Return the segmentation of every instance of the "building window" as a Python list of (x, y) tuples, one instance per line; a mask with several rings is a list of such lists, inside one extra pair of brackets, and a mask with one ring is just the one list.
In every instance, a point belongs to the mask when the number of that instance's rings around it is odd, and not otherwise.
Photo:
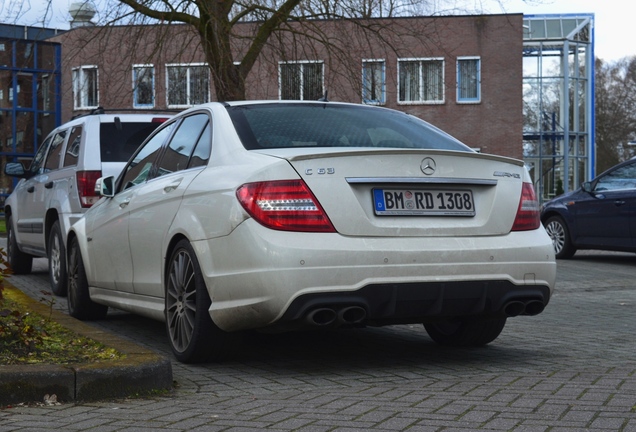
[(316, 61), (312, 62), (283, 62), (279, 63), (279, 98), (282, 100), (318, 100), (324, 96), (323, 83), (323, 62)]
[(84, 66), (73, 69), (73, 82), (74, 104), (74, 109), (95, 108), (99, 105), (98, 88), (98, 70), (97, 66)]
[(473, 103), (480, 102), (481, 96), (481, 92), (480, 59), (475, 57), (467, 57), (465, 58), (458, 58), (457, 63), (457, 101), (461, 103)]
[(167, 73), (167, 103), (169, 107), (174, 108), (187, 107), (199, 104), (210, 102), (210, 75), (208, 66), (204, 64), (192, 64), (188, 65), (166, 65)]
[(444, 63), (443, 59), (407, 59), (405, 60), (398, 60), (399, 80), (398, 103), (444, 103)]
[(136, 108), (153, 108), (155, 104), (154, 93), (154, 82), (155, 76), (154, 71), (154, 67), (150, 65), (137, 65), (133, 67), (133, 106)]
[[(50, 84), (50, 75), (42, 75), (41, 87), (41, 91), (42, 107), (43, 111), (50, 111), (50, 89), (51, 91)], [(44, 115), (48, 115), (48, 113), (44, 113)]]
[(363, 79), (362, 94), (363, 103), (370, 104), (383, 105), (385, 102), (385, 60), (363, 60), (362, 81)]

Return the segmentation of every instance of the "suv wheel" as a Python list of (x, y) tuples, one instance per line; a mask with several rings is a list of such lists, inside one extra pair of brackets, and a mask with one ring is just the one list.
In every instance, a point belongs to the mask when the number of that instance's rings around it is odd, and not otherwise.
[(108, 310), (107, 306), (95, 303), (90, 298), (87, 279), (79, 245), (77, 239), (73, 238), (69, 247), (68, 292), (67, 301), (68, 305), (69, 315), (81, 320), (97, 320), (105, 318)]
[(495, 340), (500, 334), (505, 326), (506, 318), (501, 318), (497, 319), (490, 319), (463, 321), (450, 321), (424, 324), (425, 329), (431, 338), (437, 343), (441, 345), (466, 347), (473, 346), (483, 346)]
[(66, 252), (60, 227), (59, 221), (56, 221), (51, 228), (48, 244), (49, 266), (49, 280), (51, 289), (54, 294), (60, 296), (67, 296), (67, 281), (66, 258)]
[(6, 217), (7, 243), (7, 254), (9, 263), (14, 274), (27, 274), (31, 272), (32, 266), (33, 256), (25, 253), (19, 250), (15, 236), (11, 216)]

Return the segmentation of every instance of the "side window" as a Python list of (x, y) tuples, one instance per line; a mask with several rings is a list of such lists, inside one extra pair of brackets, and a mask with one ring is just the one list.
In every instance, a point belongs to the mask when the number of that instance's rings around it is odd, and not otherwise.
[(208, 163), (211, 151), (211, 124), (208, 122), (202, 134), (198, 141), (193, 154), (190, 160), (189, 164), (189, 168), (200, 166), (204, 166)]
[(166, 149), (159, 164), (157, 176), (163, 175), (188, 168), (188, 164), (194, 148), (201, 137), (203, 130), (209, 122), (207, 114), (196, 114), (186, 118), (181, 122), (170, 143)]
[(618, 168), (598, 179), (594, 191), (608, 191), (615, 190), (636, 189), (636, 163), (631, 163), (631, 164)]
[(54, 170), (59, 168), (61, 158), (62, 158), (61, 152), (62, 152), (64, 140), (66, 136), (66, 131), (61, 131), (53, 137), (45, 164), (44, 172)]
[(50, 145), (54, 137), (48, 137), (39, 148), (33, 159), (29, 168), (29, 171), (33, 174), (40, 174), (42, 173), (41, 169), (47, 152)]
[(161, 150), (163, 144), (170, 135), (175, 123), (172, 122), (161, 129), (144, 144), (134, 157), (132, 161), (124, 168), (124, 174), (119, 186), (120, 191), (144, 182), (149, 178), (153, 164)]
[(82, 135), (82, 126), (76, 126), (71, 129), (70, 135), (66, 149), (63, 166), (65, 167), (77, 165)]

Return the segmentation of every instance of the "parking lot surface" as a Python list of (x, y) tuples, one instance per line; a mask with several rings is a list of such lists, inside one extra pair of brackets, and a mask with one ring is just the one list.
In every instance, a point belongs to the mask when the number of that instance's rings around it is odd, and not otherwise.
[[(234, 359), (218, 364), (186, 365), (173, 361), (175, 391), (155, 397), (50, 406), (20, 406), (0, 411), (0, 432), (53, 430), (84, 431), (341, 431), (605, 431), (636, 431), (636, 254), (580, 252), (571, 260), (558, 262), (557, 291), (544, 312), (538, 316), (510, 318), (501, 336), (489, 346), (477, 349), (440, 348), (430, 340), (421, 326), (416, 325), (309, 333), (273, 334), (250, 334)], [(163, 324), (116, 311), (93, 325), (131, 340), (171, 358)], [(37, 259), (33, 275), (11, 277), (10, 283), (39, 300), (47, 289), (46, 261)], [(55, 308), (65, 309), (65, 299), (55, 297)]]

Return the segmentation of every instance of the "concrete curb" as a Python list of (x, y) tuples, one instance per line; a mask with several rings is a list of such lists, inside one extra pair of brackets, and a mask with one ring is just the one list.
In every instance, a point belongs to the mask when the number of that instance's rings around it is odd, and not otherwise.
[(46, 394), (55, 394), (59, 402), (90, 401), (126, 397), (158, 391), (171, 390), (173, 385), (172, 367), (169, 359), (136, 344), (109, 333), (100, 330), (36, 301), (4, 280), (5, 295), (13, 300), (25, 305), (32, 311), (44, 316), (51, 315), (51, 319), (74, 332), (97, 341), (126, 355), (123, 359), (93, 363), (62, 365), (0, 365), (0, 406), (31, 402), (41, 402)]

